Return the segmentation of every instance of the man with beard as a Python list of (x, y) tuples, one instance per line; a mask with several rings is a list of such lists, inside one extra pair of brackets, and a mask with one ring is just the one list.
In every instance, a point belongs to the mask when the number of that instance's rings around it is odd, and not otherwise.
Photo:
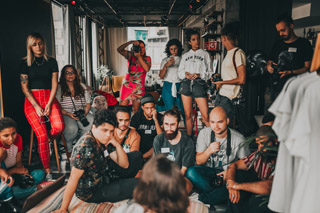
[(164, 130), (165, 132), (156, 136), (154, 140), (153, 147), (153, 151), (154, 155), (162, 154), (167, 156), (167, 158), (177, 163), (181, 170), (181, 173), (184, 175), (187, 170), (190, 166), (194, 165), (195, 159), (195, 153), (193, 140), (184, 132), (179, 131), (178, 129), (181, 118), (180, 113), (177, 107), (172, 108), (174, 109), (169, 110), (164, 113), (163, 124)]
[(141, 108), (143, 109), (134, 114), (131, 120), (130, 126), (134, 128), (139, 134), (141, 138), (140, 143), (140, 151), (143, 155), (143, 158), (146, 160), (152, 157), (153, 151), (153, 141), (155, 136), (162, 133), (162, 128), (161, 128), (163, 116), (156, 111), (155, 104), (155, 100), (151, 94), (146, 93), (141, 100)]
[(285, 83), (290, 77), (298, 75), (309, 71), (312, 58), (313, 51), (310, 43), (306, 38), (297, 37), (294, 31), (294, 26), (292, 18), (286, 14), (284, 14), (277, 18), (276, 23), (276, 29), (282, 39), (275, 42), (269, 56), (267, 67), (268, 73), (273, 74), (272, 81), (272, 93), (273, 99), (278, 95)]
[(143, 158), (141, 152), (139, 152), (140, 140), (140, 136), (135, 129), (129, 127), (131, 114), (127, 107), (119, 106), (114, 111), (116, 116), (117, 122), (117, 126), (114, 132), (114, 138), (123, 148), (123, 149), (127, 154), (129, 163), (129, 167), (126, 169), (119, 166), (115, 163), (111, 162), (113, 167), (115, 170), (115, 174), (121, 178), (128, 178), (135, 177), (139, 170), (142, 169)]
[(196, 162), (197, 166), (190, 167), (186, 172), (186, 176), (192, 183), (196, 191), (199, 192), (199, 200), (210, 205), (215, 205), (224, 202), (228, 200), (228, 192), (225, 186), (215, 184), (216, 180), (220, 180), (225, 177), (225, 171), (229, 164), (250, 154), (249, 148), (243, 144), (244, 138), (240, 133), (227, 127), (229, 120), (223, 107), (216, 107), (210, 112), (209, 119), (210, 126), (200, 131), (197, 141), (196, 148)]
[[(268, 202), (264, 202), (269, 196), (271, 191), (275, 166), (276, 160), (278, 143), (276, 134), (275, 133), (270, 126), (265, 125), (259, 128), (256, 135), (256, 142), (258, 146), (258, 150), (246, 157), (235, 162), (229, 166), (226, 176), (227, 183), (226, 185), (229, 191), (229, 197), (230, 201), (228, 204), (227, 212), (239, 213), (242, 212), (254, 213), (259, 212), (272, 212), (267, 207)], [(264, 196), (256, 196), (258, 195), (266, 195)]]

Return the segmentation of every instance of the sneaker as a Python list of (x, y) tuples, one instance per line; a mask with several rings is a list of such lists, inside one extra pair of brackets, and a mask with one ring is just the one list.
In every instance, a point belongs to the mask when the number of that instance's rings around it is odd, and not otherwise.
[(45, 179), (45, 181), (53, 181), (53, 178), (51, 173), (47, 173)]
[(10, 199), (10, 200), (3, 202), (4, 205), (8, 213), (9, 212), (15, 212), (13, 213), (18, 212), (19, 212), (16, 206), (14, 205), (13, 200), (14, 199)]
[(53, 181), (43, 181), (43, 182), (38, 185), (42, 188), (40, 189), (42, 189), (52, 184), (53, 183), (55, 182)]

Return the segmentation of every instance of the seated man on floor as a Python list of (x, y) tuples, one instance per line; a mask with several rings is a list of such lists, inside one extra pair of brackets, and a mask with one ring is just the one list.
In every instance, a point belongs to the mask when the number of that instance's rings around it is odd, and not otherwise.
[[(239, 213), (244, 212), (250, 213), (273, 212), (267, 208), (268, 203), (264, 201), (270, 195), (273, 181), (273, 173), (275, 166), (277, 153), (276, 149), (278, 145), (277, 136), (270, 126), (265, 125), (260, 127), (257, 133), (256, 143), (258, 144), (258, 150), (254, 152), (250, 155), (231, 164), (228, 169), (226, 174), (227, 186), (229, 193), (230, 202), (228, 204), (227, 212)], [(258, 195), (267, 195), (265, 196), (256, 196)]]
[(129, 163), (129, 166), (126, 170), (117, 165), (116, 163), (112, 162), (113, 163), (118, 175), (123, 178), (135, 177), (138, 171), (142, 169), (143, 158), (141, 152), (139, 152), (140, 142), (140, 136), (135, 129), (129, 127), (131, 115), (130, 111), (125, 107), (119, 106), (114, 111), (116, 115), (117, 123), (117, 128), (115, 128), (114, 135), (115, 140), (122, 146), (124, 150), (127, 154)]
[(165, 132), (160, 134), (155, 137), (153, 144), (153, 152), (155, 156), (159, 154), (165, 155), (169, 159), (177, 163), (181, 171), (182, 175), (184, 175), (188, 168), (194, 165), (195, 159), (195, 152), (194, 143), (192, 139), (184, 132), (178, 131), (180, 121), (181, 119), (179, 109), (176, 107), (170, 110), (169, 110), (164, 113), (163, 124), (164, 130)]
[(34, 170), (29, 173), (28, 169), (23, 166), (22, 161), (22, 137), (17, 133), (15, 121), (7, 117), (3, 117), (5, 118), (0, 118), (0, 148), (6, 150), (7, 155), (5, 159), (1, 163), (1, 167), (7, 171), (8, 175), (12, 176), (15, 182), (14, 186), (12, 188), (13, 196), (17, 199), (25, 198), (37, 191), (40, 186), (38, 186), (44, 179), (45, 174), (43, 170)]
[[(195, 159), (195, 149), (193, 140), (184, 132), (178, 130), (181, 118), (180, 112), (178, 108), (174, 107), (173, 109), (169, 110), (164, 113), (163, 122), (164, 132), (156, 136), (153, 143), (153, 151), (154, 155), (162, 154), (172, 161), (174, 161), (179, 167), (183, 176), (185, 173), (189, 167), (194, 165)], [(187, 192), (190, 193), (192, 189), (192, 185), (190, 181), (186, 179)]]
[[(238, 132), (227, 127), (229, 120), (224, 109), (221, 107), (215, 107), (210, 113), (209, 117), (210, 127), (201, 130), (197, 139), (196, 150), (196, 162), (197, 166), (190, 167), (186, 172), (186, 176), (192, 183), (196, 191), (199, 192), (199, 200), (210, 205), (214, 205), (228, 201), (228, 191), (225, 186), (222, 186), (221, 176), (225, 177), (225, 171), (229, 164), (250, 154), (249, 148), (243, 144), (244, 142), (244, 137)], [(220, 179), (220, 181), (216, 181)]]
[(96, 112), (91, 130), (79, 139), (73, 150), (71, 160), (72, 169), (71, 170), (70, 177), (66, 186), (61, 207), (55, 212), (67, 212), (70, 203), (74, 194), (80, 199), (86, 202), (98, 203), (105, 202), (115, 202), (126, 199), (132, 198), (132, 192), (137, 182), (135, 178), (125, 179), (121, 179), (111, 182), (109, 178), (110, 166), (110, 162), (113, 161), (121, 167), (127, 169), (129, 165), (128, 158), (121, 145), (113, 137), (116, 124), (116, 118), (113, 112), (109, 110), (104, 109)]
[(140, 144), (140, 151), (143, 155), (144, 161), (152, 157), (153, 151), (153, 141), (156, 135), (163, 133), (162, 126), (162, 120), (163, 116), (156, 111), (155, 100), (151, 94), (146, 93), (141, 100), (141, 105), (142, 111), (140, 110), (134, 114), (131, 120), (130, 126), (134, 128), (138, 132), (141, 137)]

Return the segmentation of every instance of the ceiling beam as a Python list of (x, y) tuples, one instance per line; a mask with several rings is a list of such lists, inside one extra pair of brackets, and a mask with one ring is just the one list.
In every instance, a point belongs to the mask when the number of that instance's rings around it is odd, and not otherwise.
[(125, 24), (120, 15), (118, 15), (118, 14), (115, 10), (110, 4), (108, 1), (109, 0), (104, 0), (105, 3), (111, 10), (115, 15), (119, 21), (122, 25), (126, 25)]

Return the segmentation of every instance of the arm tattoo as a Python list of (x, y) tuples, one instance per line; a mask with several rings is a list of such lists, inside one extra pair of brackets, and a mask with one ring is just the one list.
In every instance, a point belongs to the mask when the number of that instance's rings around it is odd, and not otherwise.
[(20, 80), (24, 85), (28, 80), (28, 76), (26, 75), (27, 76), (22, 76), (21, 75)]

